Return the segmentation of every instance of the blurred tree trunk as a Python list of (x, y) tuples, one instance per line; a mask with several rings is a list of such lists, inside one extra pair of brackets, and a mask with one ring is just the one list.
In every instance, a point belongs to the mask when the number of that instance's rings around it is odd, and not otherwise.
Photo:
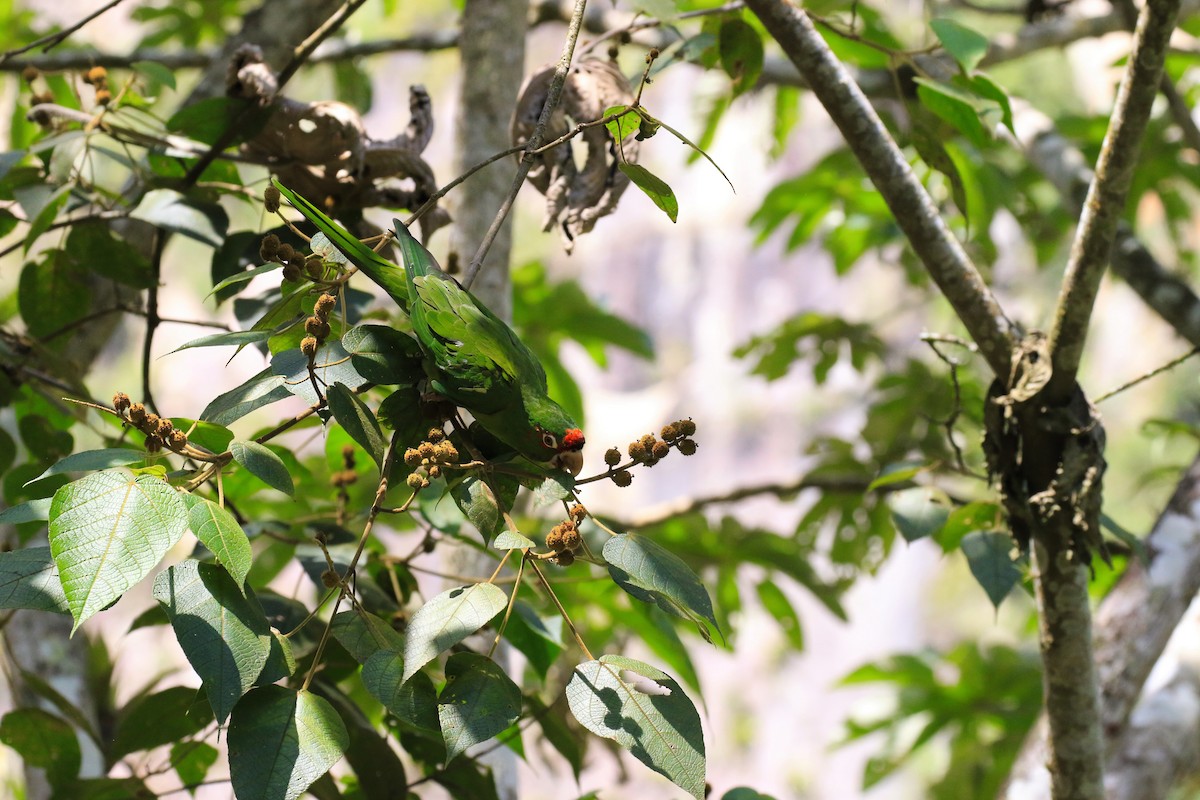
[[(455, 130), (455, 175), (510, 145), (510, 120), (524, 72), (528, 0), (467, 0), (463, 10), (460, 42), (462, 82)], [(454, 218), (448, 263), (462, 270), (469, 264), (511, 187), (516, 168), (516, 158), (499, 161), (473, 175), (453, 197), (452, 214)], [(510, 215), (494, 241), (471, 291), (503, 319), (512, 320), (512, 302), (509, 269), (513, 222)], [(514, 800), (517, 796), (516, 758), (512, 751), (501, 747), (486, 759), (494, 771), (498, 791), (502, 800)], [(473, 549), (457, 548), (449, 558), (452, 573), (470, 575), (489, 574), (493, 562)], [(510, 660), (504, 646), (494, 654), (502, 664)]]

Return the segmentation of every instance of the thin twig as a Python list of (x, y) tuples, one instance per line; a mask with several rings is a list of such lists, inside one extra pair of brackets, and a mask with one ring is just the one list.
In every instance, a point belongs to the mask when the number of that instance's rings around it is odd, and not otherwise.
[(1093, 403), (1099, 403), (1175, 367), (1192, 357), (1200, 353), (1200, 347), (1195, 347), (1182, 355), (1166, 363), (1109, 391), (1102, 394), (1094, 399)]
[(571, 66), (574, 50), (580, 31), (587, 0), (576, 0), (560, 59), (548, 89), (545, 104), (532, 134), (526, 143), (524, 152), (509, 192), (479, 246), (464, 275), (463, 285), (469, 289), (482, 268), (483, 262), (495, 239), (504, 223), (527, 176), (534, 163), (534, 151), (541, 146), (550, 118), (558, 106), (562, 91)]
[(153, 411), (158, 411), (152, 392), (151, 381), (151, 366), (153, 339), (159, 322), (158, 313), (158, 294), (161, 278), (162, 259), (167, 238), (161, 230), (154, 229), (153, 249), (151, 259), (151, 284), (147, 290), (146, 325), (143, 343), (141, 368), (144, 402), (147, 408)]
[(93, 20), (120, 4), (124, 0), (109, 0), (111, 1), (74, 24), (55, 33), (44, 36), (24, 46), (9, 50), (0, 55), (0, 65), (12, 57), (29, 51), (43, 45), (42, 52), (47, 52), (69, 37)]

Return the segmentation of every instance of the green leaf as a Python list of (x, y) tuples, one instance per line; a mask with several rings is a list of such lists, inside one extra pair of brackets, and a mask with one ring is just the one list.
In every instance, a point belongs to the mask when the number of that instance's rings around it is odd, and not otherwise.
[(70, 609), (49, 547), (36, 547), (0, 553), (0, 609), (27, 609), (42, 610), (65, 614), (70, 614)]
[(289, 495), (294, 495), (294, 487), (291, 476), (283, 460), (266, 446), (252, 441), (233, 441), (229, 447), (234, 460), (269, 486)]
[(177, 686), (152, 694), (139, 696), (118, 712), (115, 732), (108, 755), (111, 760), (117, 760), (129, 754), (173, 743), (197, 733), (212, 720), (212, 713), (206, 704), (197, 702), (197, 689), (181, 686)]
[(0, 512), (0, 524), (6, 524), (15, 525), (28, 522), (41, 521), (48, 521), (52, 498), (40, 498), (32, 500), (7, 508)]
[(620, 116), (606, 123), (606, 128), (616, 143), (620, 143), (630, 136), (635, 136), (639, 131), (642, 120), (641, 116), (635, 111), (630, 110), (628, 106), (620, 105), (607, 108), (602, 116), (607, 117), (620, 114)]
[(243, 347), (249, 344), (264, 342), (272, 335), (272, 331), (266, 330), (252, 330), (250, 331), (233, 331), (209, 335), (188, 341), (171, 352), (175, 353), (186, 349), (221, 346), (234, 346)]
[(528, 549), (536, 546), (536, 542), (516, 531), (505, 530), (499, 531), (492, 543), (493, 548), (501, 550)]
[(604, 545), (603, 556), (608, 563), (610, 576), (623, 589), (639, 600), (656, 604), (666, 612), (696, 622), (698, 630), (710, 642), (711, 636), (703, 622), (711, 623), (713, 629), (718, 629), (709, 595), (692, 570), (679, 558), (647, 537), (637, 534), (622, 534), (610, 538)]
[(381, 650), (402, 651), (405, 638), (383, 619), (369, 612), (356, 609), (339, 612), (332, 619), (332, 632), (336, 639), (360, 664), (364, 664), (377, 652)]
[(380, 325), (360, 325), (349, 330), (342, 336), (342, 345), (350, 355), (353, 364), (362, 377), (373, 383), (385, 385), (415, 384), (424, 377), (420, 346), (413, 337), (389, 327)]
[(202, 741), (182, 741), (174, 744), (170, 751), (170, 762), (184, 785), (188, 787), (194, 787), (203, 782), (212, 766), (216, 763), (219, 753), (216, 748)]
[[(326, 342), (318, 349), (313, 370), (319, 385), (328, 387), (341, 382), (354, 390), (368, 383), (356, 370), (349, 355), (342, 346), (340, 341), (331, 340)], [(285, 377), (284, 385), (294, 394), (312, 406), (319, 401), (309, 371), (307, 358), (300, 350), (296, 348), (274, 353), (271, 364), (272, 371)]]
[[(501, 503), (497, 499), (491, 485), (476, 475), (469, 475), (451, 486), (451, 498), (481, 534), (485, 542), (492, 542), (496, 536), (505, 529), (505, 521), (501, 509)], [(493, 474), (490, 480), (497, 485), (503, 496), (501, 500), (505, 509), (510, 508), (515, 497), (517, 488), (512, 479)]]
[(977, 94), (998, 104), (1001, 111), (1001, 120), (1005, 127), (1015, 135), (1015, 131), (1010, 98), (1005, 90), (987, 75), (980, 73), (967, 78), (955, 79), (964, 83)]
[(571, 498), (575, 483), (575, 479), (570, 475), (563, 473), (549, 474), (534, 492), (534, 505), (540, 507), (555, 505)]
[(986, 54), (989, 47), (989, 38), (951, 19), (940, 18), (931, 20), (930, 26), (946, 50), (966, 73), (975, 69)]
[(187, 525), (186, 506), (176, 490), (158, 478), (147, 474), (135, 476), (124, 470), (106, 470), (85, 477), (58, 489), (52, 501), (49, 524), (50, 545), (75, 622), (72, 630), (117, 599), (128, 589), (147, 576), (182, 535)]
[(949, 514), (949, 501), (943, 491), (929, 487), (915, 487), (890, 494), (886, 501), (897, 529), (906, 540), (910, 543), (940, 531), (947, 521)]
[(78, 471), (91, 471), (124, 466), (145, 460), (145, 452), (124, 448), (109, 448), (75, 453), (62, 459), (35, 478), (25, 483), (25, 487), (38, 480), (54, 475)]
[(148, 289), (156, 283), (148, 258), (127, 241), (115, 237), (109, 225), (87, 224), (73, 227), (67, 239), (66, 253), (82, 271), (86, 270), (122, 283), (137, 289)]
[(236, 703), (254, 684), (267, 661), (271, 645), (270, 630), (263, 610), (250, 590), (236, 584), (227, 571), (217, 566), (188, 559), (159, 574), (154, 581), (153, 596), (166, 610), (184, 654), (203, 682), (208, 699), (218, 720), (224, 723)]
[(229, 758), (232, 787), (239, 800), (297, 800), (307, 788), (340, 760), (349, 743), (348, 733), (343, 722), (327, 701), (306, 691), (297, 692), (283, 687), (271, 685), (253, 690), (235, 707), (229, 731)]
[(910, 481), (919, 474), (930, 469), (930, 465), (923, 462), (902, 462), (886, 466), (878, 477), (873, 480), (866, 488), (865, 493), (870, 493), (880, 488)]
[(622, 162), (619, 165), (620, 170), (660, 208), (664, 211), (672, 222), (676, 222), (678, 215), (678, 202), (670, 186), (641, 165)]
[(993, 502), (973, 501), (951, 511), (945, 523), (935, 536), (943, 551), (948, 553), (959, 548), (964, 537), (970, 532), (984, 530), (988, 531), (1000, 529), (1004, 524), (1004, 517), (999, 505)]
[(211, 500), (188, 493), (185, 498), (188, 508), (189, 527), (199, 540), (219, 561), (228, 572), (239, 588), (243, 587), (252, 563), (252, 552), (248, 538), (235, 518), (229, 511)]
[(485, 583), (454, 588), (437, 595), (414, 613), (406, 633), (403, 680), (406, 681), (440, 653), (458, 643), (476, 631), (506, 607), (508, 599), (504, 592), (493, 584)]
[(438, 700), (439, 718), (449, 761), (472, 746), (496, 736), (519, 720), (522, 703), (522, 691), (493, 660), (484, 656), (462, 651), (451, 656), (445, 668), (447, 683)]
[(24, 243), (24, 251), (27, 252), (34, 243), (49, 227), (55, 220), (59, 212), (69, 198), (72, 185), (68, 184), (56, 188), (48, 184), (36, 184), (13, 191), (13, 195), (21, 205), (27, 219), (31, 222)]
[(327, 392), (329, 408), (334, 418), (346, 431), (354, 441), (364, 448), (381, 469), (386, 454), (387, 442), (377, 419), (364, 402), (342, 383), (335, 383)]
[(765, 580), (758, 583), (756, 588), (759, 599), (765, 609), (779, 624), (782, 631), (793, 649), (801, 652), (804, 648), (803, 628), (800, 619), (791, 602), (780, 588), (773, 581)]
[(677, 682), (656, 668), (624, 656), (606, 655), (597, 660), (585, 662), (576, 667), (566, 690), (569, 706), (576, 719), (592, 733), (613, 740), (653, 770), (663, 775), (697, 799), (702, 800), (705, 792), (705, 747), (698, 713)]
[(429, 677), (423, 673), (416, 674), (410, 680), (404, 681), (404, 658), (398, 651), (378, 650), (364, 664), (362, 675), (363, 684), (370, 694), (382, 703), (398, 720), (404, 728), (410, 732), (442, 740), (437, 704), (436, 692)]
[(550, 667), (565, 648), (562, 638), (562, 618), (558, 615), (543, 619), (528, 603), (518, 600), (514, 603), (514, 612), (509, 619), (505, 629), (504, 638), (526, 657), (531, 667), (544, 679)]
[(84, 316), (89, 310), (89, 297), (87, 292), (79, 291), (85, 275), (59, 250), (52, 250), (47, 252), (41, 262), (30, 262), (23, 267), (19, 280), (17, 295), (21, 315), (31, 336), (39, 338), (53, 333)]
[(77, 777), (81, 764), (81, 752), (74, 729), (69, 723), (60, 717), (38, 708), (18, 708), (5, 714), (0, 721), (0, 742), (16, 750), (28, 765), (45, 769), (47, 778), (53, 785), (61, 785)]
[(275, 111), (271, 108), (263, 107), (242, 98), (214, 97), (183, 105), (167, 122), (167, 128), (205, 144), (212, 145), (236, 124), (238, 137), (228, 144), (236, 144), (255, 135)]
[(1012, 555), (1015, 545), (1011, 536), (1007, 532), (995, 531), (975, 531), (962, 538), (961, 547), (973, 575), (987, 594), (994, 607), (998, 608), (1011, 589), (1021, 580), (1021, 571), (1013, 561)]
[(754, 87), (763, 68), (764, 55), (761, 37), (755, 28), (740, 18), (732, 18), (723, 22), (719, 30), (719, 51), (722, 69), (731, 77), (735, 97)]
[(762, 794), (751, 788), (747, 787), (737, 787), (728, 791), (722, 796), (721, 800), (775, 800), (772, 796), (768, 795)]
[(918, 85), (917, 90), (918, 98), (922, 105), (960, 132), (974, 145), (981, 148), (986, 146), (989, 136), (980, 120), (978, 101), (967, 93), (951, 85), (919, 77), (914, 79)]
[(282, 268), (282, 265), (277, 262), (267, 262), (256, 267), (242, 270), (221, 280), (213, 286), (208, 296), (219, 294), (223, 290), (231, 286), (247, 282), (260, 275), (266, 274)]
[(144, 195), (138, 205), (130, 214), (131, 218), (138, 219), (163, 230), (183, 235), (216, 248), (222, 244), (228, 225), (228, 219), (223, 209), (215, 203), (201, 203), (191, 199), (176, 191), (168, 189), (152, 189)]
[(140, 60), (132, 63), (131, 68), (142, 75), (173, 90), (176, 89), (175, 74), (172, 69), (158, 62), (146, 60)]
[(274, 374), (268, 367), (236, 388), (218, 396), (207, 405), (201, 415), (201, 419), (220, 425), (228, 425), (257, 409), (292, 396), (290, 389), (285, 385), (286, 377)]

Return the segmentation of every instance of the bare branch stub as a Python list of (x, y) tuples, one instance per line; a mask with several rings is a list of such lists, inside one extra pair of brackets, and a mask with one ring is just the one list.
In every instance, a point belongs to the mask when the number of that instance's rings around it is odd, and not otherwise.
[[(542, 229), (548, 231), (557, 224), (561, 230), (565, 247), (569, 253), (576, 237), (593, 229), (597, 220), (613, 212), (630, 180), (620, 171), (616, 144), (605, 126), (596, 125), (583, 130), (578, 137), (585, 151), (581, 167), (575, 159), (575, 140), (568, 141), (536, 157), (528, 180), (546, 199), (546, 211)], [(608, 108), (633, 104), (634, 97), (629, 83), (611, 60), (585, 59), (572, 67), (563, 88), (562, 101), (550, 119), (544, 139), (551, 140), (567, 135), (575, 125), (601, 119)], [(554, 72), (554, 66), (548, 66), (531, 76), (523, 87), (512, 121), (512, 138), (515, 145), (525, 144), (530, 138), (543, 109)], [(631, 138), (622, 145), (621, 159), (636, 164), (639, 143)]]
[[(255, 47), (245, 46), (238, 51), (230, 65), (227, 81), (227, 96), (253, 101), (272, 111), (262, 128), (241, 147), (246, 154), (273, 164), (273, 171), (285, 185), (325, 206), (335, 214), (379, 206), (414, 209), (422, 206), (439, 190), (432, 168), (421, 155), (433, 135), (432, 99), (422, 86), (410, 86), (410, 122), (404, 131), (389, 139), (371, 139), (357, 109), (337, 101), (302, 102), (276, 94), (276, 77)], [(421, 217), (422, 237), (426, 241), (433, 232), (451, 221), (447, 212), (435, 205)]]

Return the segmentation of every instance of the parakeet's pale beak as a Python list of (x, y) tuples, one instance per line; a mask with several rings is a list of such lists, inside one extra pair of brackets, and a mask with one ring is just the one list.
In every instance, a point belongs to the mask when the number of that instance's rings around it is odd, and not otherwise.
[(582, 471), (583, 465), (583, 459), (582, 452), (578, 450), (568, 450), (556, 454), (551, 460), (551, 466), (567, 471), (571, 476), (576, 476)]

